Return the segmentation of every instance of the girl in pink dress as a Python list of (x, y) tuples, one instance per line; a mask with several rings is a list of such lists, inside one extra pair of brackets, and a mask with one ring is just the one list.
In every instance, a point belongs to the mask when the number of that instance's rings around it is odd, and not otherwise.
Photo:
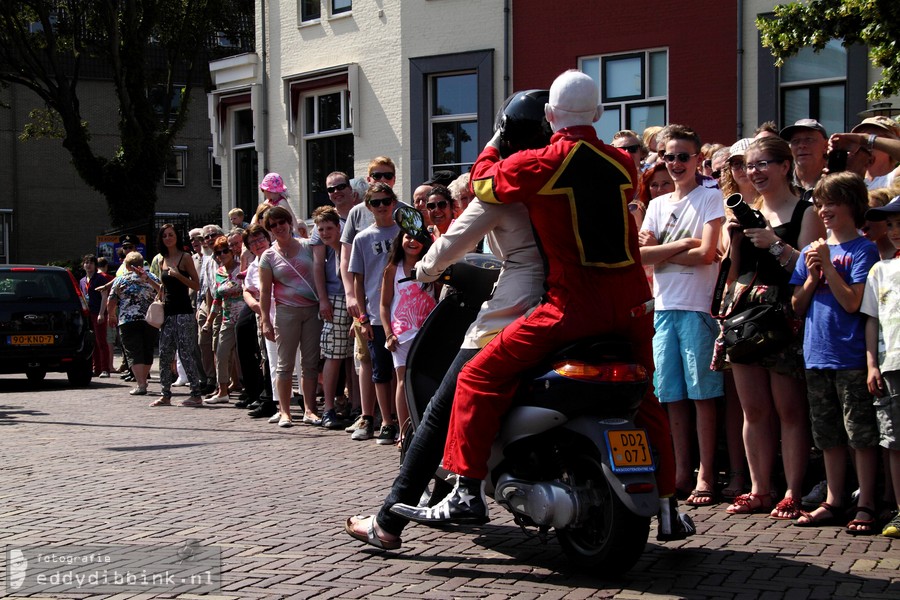
[(405, 383), (406, 357), (413, 340), (426, 318), (436, 305), (435, 284), (423, 284), (414, 280), (402, 281), (408, 277), (418, 260), (427, 252), (431, 245), (430, 239), (424, 245), (407, 234), (400, 232), (392, 245), (383, 277), (380, 308), (382, 321), (385, 325), (386, 337), (385, 347), (391, 351), (397, 379), (396, 409), (399, 423), (402, 427), (409, 416), (406, 402)]

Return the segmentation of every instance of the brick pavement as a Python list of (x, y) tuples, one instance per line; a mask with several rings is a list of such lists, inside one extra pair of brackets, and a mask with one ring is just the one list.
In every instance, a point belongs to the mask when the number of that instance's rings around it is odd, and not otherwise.
[[(89, 390), (69, 390), (62, 375), (50, 375), (42, 387), (32, 391), (21, 377), (0, 377), (0, 538), (3, 545), (116, 544), (174, 546), (193, 538), (222, 548), (224, 576), (220, 595), (205, 598), (487, 598), (493, 600), (543, 598), (728, 598), (739, 599), (900, 598), (900, 542), (878, 536), (854, 538), (836, 528), (802, 529), (758, 516), (727, 516), (722, 507), (691, 509), (700, 533), (687, 541), (662, 545), (652, 540), (638, 565), (620, 581), (603, 581), (569, 570), (554, 539), (546, 545), (527, 537), (499, 510), (490, 525), (467, 530), (440, 531), (414, 525), (405, 530), (403, 550), (386, 554), (351, 540), (341, 529), (347, 516), (374, 511), (397, 469), (398, 451), (369, 442), (351, 442), (345, 434), (300, 425), (288, 430), (247, 418), (244, 412), (228, 406), (209, 408), (147, 408), (148, 399), (127, 396), (128, 385), (116, 379), (96, 380)], [(114, 598), (151, 597), (120, 594)]]

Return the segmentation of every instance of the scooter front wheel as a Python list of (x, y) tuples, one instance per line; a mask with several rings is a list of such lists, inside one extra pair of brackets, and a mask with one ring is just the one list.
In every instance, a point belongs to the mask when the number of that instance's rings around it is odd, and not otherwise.
[(588, 516), (577, 525), (557, 530), (557, 536), (564, 552), (571, 562), (579, 568), (604, 577), (619, 577), (633, 566), (643, 553), (649, 536), (650, 518), (640, 516), (630, 511), (611, 489), (603, 471), (600, 460), (593, 453), (574, 453), (567, 457), (564, 477), (569, 485), (577, 489), (590, 488), (594, 501), (588, 509)]

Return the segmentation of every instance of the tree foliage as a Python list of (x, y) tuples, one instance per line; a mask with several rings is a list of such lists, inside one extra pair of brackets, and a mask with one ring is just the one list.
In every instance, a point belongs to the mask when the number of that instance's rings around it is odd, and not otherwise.
[(859, 43), (867, 45), (874, 64), (882, 69), (882, 76), (869, 91), (868, 97), (872, 101), (900, 93), (900, 6), (899, 0), (811, 0), (807, 2), (793, 2), (776, 6), (774, 10), (774, 18), (762, 17), (757, 19), (763, 45), (770, 48), (780, 67), (785, 58), (792, 56), (805, 47), (811, 47), (817, 51), (821, 50), (830, 39), (840, 39), (844, 45)]
[[(26, 136), (59, 134), (82, 180), (105, 196), (113, 225), (150, 220), (155, 208), (157, 186), (164, 173), (173, 140), (185, 124), (190, 100), (199, 85), (207, 85), (208, 42), (217, 32), (233, 41), (252, 32), (253, 0), (1, 0), (0, 5), (0, 82), (23, 86), (36, 93), (46, 107), (33, 113), (34, 123), (25, 131)], [(78, 84), (87, 77), (112, 81), (118, 111), (114, 116), (119, 134), (119, 146), (110, 156), (100, 155), (91, 141), (90, 124), (83, 118)]]

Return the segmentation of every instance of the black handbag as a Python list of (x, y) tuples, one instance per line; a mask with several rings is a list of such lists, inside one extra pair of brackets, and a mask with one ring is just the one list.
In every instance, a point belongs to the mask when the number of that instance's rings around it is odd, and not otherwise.
[(731, 316), (722, 322), (723, 340), (726, 353), (730, 362), (741, 364), (755, 363), (780, 351), (788, 345), (791, 339), (791, 334), (787, 319), (781, 304), (758, 304)]

